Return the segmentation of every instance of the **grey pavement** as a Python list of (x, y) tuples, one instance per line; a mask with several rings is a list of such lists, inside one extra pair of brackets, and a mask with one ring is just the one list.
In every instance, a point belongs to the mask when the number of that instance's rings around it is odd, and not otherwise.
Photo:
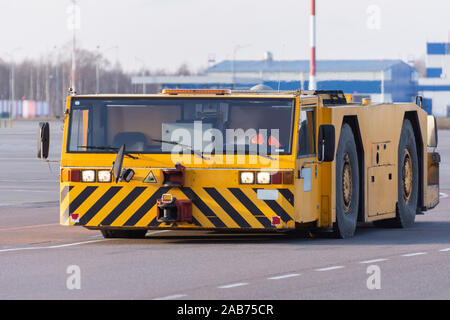
[[(5, 203), (0, 209), (0, 299), (250, 299), (450, 299), (450, 138), (450, 131), (439, 131), (441, 157), (441, 203), (437, 208), (417, 217), (415, 226), (407, 229), (381, 229), (369, 224), (360, 225), (354, 238), (344, 240), (320, 238), (309, 238), (293, 234), (245, 234), (183, 231), (149, 231), (146, 239), (137, 240), (117, 239), (103, 239), (97, 231), (58, 226), (58, 163), (51, 163), (51, 172), (47, 163), (35, 159), (37, 123), (23, 122), (11, 129), (0, 129), (0, 201)], [(70, 290), (66, 283), (71, 278), (70, 266), (79, 266), (81, 288)], [(366, 286), (373, 266), (379, 267), (381, 289), (371, 289)], [(58, 123), (52, 123), (52, 159), (57, 160), (60, 150), (53, 142), (58, 141)], [(37, 189), (44, 192), (30, 192)]]

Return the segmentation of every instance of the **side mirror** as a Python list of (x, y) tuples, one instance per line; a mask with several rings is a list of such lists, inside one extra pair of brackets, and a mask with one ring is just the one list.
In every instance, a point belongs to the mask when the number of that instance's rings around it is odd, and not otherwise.
[(334, 160), (335, 146), (335, 129), (333, 125), (321, 125), (319, 128), (318, 144), (319, 148), (318, 160), (325, 162), (330, 162)]
[(432, 148), (436, 148), (438, 144), (438, 134), (437, 129), (436, 118), (432, 115), (428, 115), (427, 118), (427, 146)]
[(49, 154), (50, 132), (49, 122), (40, 122), (39, 125), (38, 142), (37, 151), (37, 157), (41, 159), (47, 159)]
[(120, 148), (114, 161), (112, 169), (114, 177), (116, 183), (118, 182), (120, 177), (121, 177), (122, 171), (122, 167), (125, 150), (125, 144), (123, 144)]

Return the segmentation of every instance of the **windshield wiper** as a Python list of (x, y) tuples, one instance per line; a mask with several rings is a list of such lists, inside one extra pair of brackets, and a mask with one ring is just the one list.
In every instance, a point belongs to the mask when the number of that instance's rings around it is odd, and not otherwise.
[(209, 158), (205, 157), (202, 153), (195, 150), (190, 147), (190, 146), (182, 144), (178, 142), (165, 140), (153, 139), (152, 139), (153, 141), (161, 143), (165, 143), (179, 146), (188, 150), (192, 153), (190, 154), (194, 154), (200, 157), (205, 160), (209, 160)]
[[(94, 149), (99, 150), (104, 150), (113, 151), (117, 153), (118, 152), (120, 148), (118, 148), (107, 146), (78, 146), (78, 148)], [(133, 156), (129, 153), (128, 152), (124, 152), (124, 155), (129, 157), (133, 159), (138, 159), (138, 157)]]

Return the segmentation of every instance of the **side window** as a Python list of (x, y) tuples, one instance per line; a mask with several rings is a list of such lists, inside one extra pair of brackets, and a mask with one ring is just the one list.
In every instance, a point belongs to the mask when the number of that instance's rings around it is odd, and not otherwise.
[(71, 121), (70, 144), (69, 152), (86, 151), (86, 148), (81, 147), (88, 145), (88, 137), (89, 115), (89, 109), (72, 109)]
[(315, 110), (301, 110), (300, 115), (299, 123), (298, 152), (298, 157), (303, 157), (311, 155), (315, 155), (316, 151), (315, 140)]

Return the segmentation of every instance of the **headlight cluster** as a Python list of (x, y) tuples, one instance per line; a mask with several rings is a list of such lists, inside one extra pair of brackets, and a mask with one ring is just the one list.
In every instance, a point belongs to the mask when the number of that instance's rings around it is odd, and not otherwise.
[[(256, 181), (256, 184), (270, 184), (271, 182), (271, 173), (269, 172), (240, 172), (240, 183), (243, 184), (255, 184), (255, 181)], [(256, 180), (255, 180), (255, 176), (256, 176)]]
[(240, 184), (258, 184), (262, 185), (275, 184), (293, 184), (294, 182), (293, 175), (293, 171), (275, 172), (269, 172), (261, 171), (257, 172), (247, 171), (240, 171), (239, 174), (239, 180)]
[(93, 170), (81, 170), (81, 182), (96, 182), (106, 183), (111, 182), (111, 172), (108, 170), (97, 170), (99, 171)]
[(108, 170), (100, 170), (97, 172), (97, 176), (98, 182), (111, 182), (111, 172)]

